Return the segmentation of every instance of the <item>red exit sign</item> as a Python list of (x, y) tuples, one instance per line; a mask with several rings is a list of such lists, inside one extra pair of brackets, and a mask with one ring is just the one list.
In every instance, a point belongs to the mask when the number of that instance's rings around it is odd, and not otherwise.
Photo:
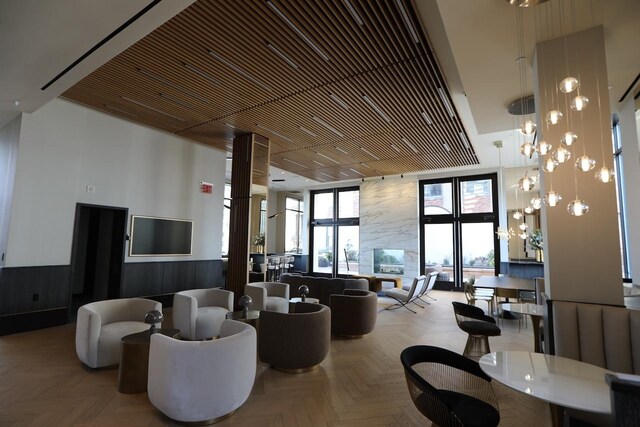
[(211, 194), (213, 191), (213, 184), (211, 183), (205, 182), (201, 182), (200, 185), (200, 189), (202, 193), (206, 193)]

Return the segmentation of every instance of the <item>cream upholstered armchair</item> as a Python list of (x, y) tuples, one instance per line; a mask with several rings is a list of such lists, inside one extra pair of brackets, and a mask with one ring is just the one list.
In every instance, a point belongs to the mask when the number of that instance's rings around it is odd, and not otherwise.
[(151, 338), (149, 358), (148, 397), (152, 404), (168, 417), (181, 423), (213, 423), (229, 416), (246, 401), (253, 387), (256, 371), (256, 331), (251, 325), (231, 320), (225, 320), (221, 326), (219, 339), (208, 341), (181, 341), (159, 334), (154, 334)]
[(86, 304), (78, 309), (76, 328), (76, 351), (79, 359), (91, 368), (97, 368), (119, 364), (120, 359), (120, 341), (123, 336), (144, 331), (151, 327), (144, 322), (145, 314), (153, 310), (162, 311), (162, 304), (152, 300), (140, 298), (107, 300)]
[(249, 308), (252, 310), (264, 310), (285, 313), (289, 313), (289, 297), (290, 293), (288, 284), (276, 282), (255, 282), (245, 285), (245, 294), (252, 298), (252, 303)]
[(173, 322), (174, 326), (181, 331), (181, 338), (189, 340), (199, 340), (211, 338), (219, 335), (221, 325), (225, 318), (227, 312), (232, 311), (233, 307), (233, 300), (234, 296), (233, 292), (220, 289), (214, 288), (210, 289), (196, 289), (177, 292), (174, 296), (173, 303)]

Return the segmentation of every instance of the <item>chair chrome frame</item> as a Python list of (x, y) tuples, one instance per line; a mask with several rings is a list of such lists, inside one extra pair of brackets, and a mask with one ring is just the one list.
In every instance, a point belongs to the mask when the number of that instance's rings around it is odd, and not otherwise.
[(394, 310), (403, 307), (415, 314), (418, 313), (407, 306), (408, 304), (413, 303), (422, 308), (426, 308), (415, 301), (420, 297), (419, 296), (424, 294), (428, 285), (426, 280), (426, 276), (423, 275), (415, 278), (409, 291), (401, 289), (392, 289), (385, 292), (385, 296), (390, 297), (398, 302), (385, 308), (385, 310)]

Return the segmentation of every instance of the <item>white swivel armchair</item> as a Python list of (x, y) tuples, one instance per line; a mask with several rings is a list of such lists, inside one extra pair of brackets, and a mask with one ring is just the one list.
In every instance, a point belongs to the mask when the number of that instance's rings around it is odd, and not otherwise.
[(213, 423), (229, 416), (246, 401), (253, 387), (256, 371), (256, 331), (251, 325), (231, 320), (225, 320), (221, 327), (219, 339), (208, 341), (180, 341), (157, 333), (151, 337), (149, 360), (148, 395), (150, 402), (169, 418), (182, 423)]
[(245, 285), (245, 294), (252, 298), (252, 303), (249, 308), (253, 310), (264, 310), (285, 313), (289, 313), (289, 297), (290, 293), (288, 284), (276, 282), (256, 282)]
[(219, 335), (221, 325), (225, 318), (227, 312), (232, 311), (234, 294), (230, 291), (215, 288), (211, 289), (199, 289), (180, 291), (174, 295), (173, 304), (173, 326), (181, 331), (181, 338), (189, 340), (199, 340), (211, 338)]
[(120, 364), (120, 342), (122, 337), (131, 334), (141, 332), (151, 327), (144, 322), (145, 314), (153, 310), (162, 311), (162, 304), (152, 300), (140, 298), (107, 300), (86, 304), (78, 309), (76, 329), (76, 351), (79, 359), (91, 368), (96, 368)]

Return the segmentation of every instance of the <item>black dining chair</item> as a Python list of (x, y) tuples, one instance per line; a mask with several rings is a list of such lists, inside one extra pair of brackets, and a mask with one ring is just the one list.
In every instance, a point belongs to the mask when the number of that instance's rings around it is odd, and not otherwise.
[(469, 334), (464, 350), (463, 355), (467, 357), (479, 357), (490, 352), (488, 337), (501, 335), (501, 331), (493, 317), (487, 316), (481, 308), (467, 304), (456, 302), (452, 302), (457, 323), (460, 329)]
[(491, 378), (482, 371), (478, 363), (451, 351), (437, 347), (422, 345), (405, 348), (401, 354), (401, 360), (412, 401), (418, 410), (427, 418), (439, 426), (467, 426), (488, 427), (497, 426), (500, 421), (498, 403), (491, 385)]

